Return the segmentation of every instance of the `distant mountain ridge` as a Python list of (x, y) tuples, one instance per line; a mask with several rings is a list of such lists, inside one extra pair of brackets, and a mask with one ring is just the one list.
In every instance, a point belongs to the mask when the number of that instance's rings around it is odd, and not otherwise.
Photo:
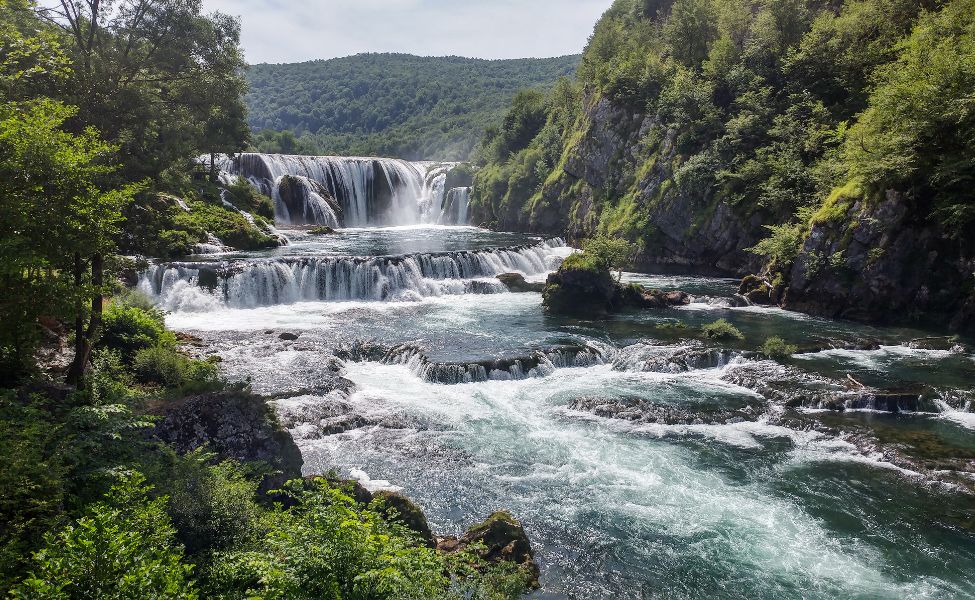
[[(576, 55), (553, 58), (494, 60), (455, 57), (422, 57), (405, 54), (361, 54), (349, 57), (290, 64), (256, 64), (248, 68), (247, 77), (250, 87), (246, 97), (250, 124), (255, 132), (255, 147), (261, 151), (349, 155), (383, 155), (414, 159), (460, 160), (468, 158), (488, 125), (498, 122), (517, 91), (527, 88), (549, 88), (561, 77), (574, 75), (582, 56)], [(292, 131), (298, 140), (273, 136), (273, 132)]]

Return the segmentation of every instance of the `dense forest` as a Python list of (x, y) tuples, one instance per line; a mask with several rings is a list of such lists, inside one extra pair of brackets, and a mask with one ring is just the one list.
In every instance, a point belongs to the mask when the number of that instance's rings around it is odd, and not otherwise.
[[(200, 0), (135, 0), (47, 3), (46, 8), (29, 0), (3, 0), (0, 9), (0, 377), (0, 596), (26, 599), (139, 598), (498, 598), (518, 596), (532, 575), (507, 563), (487, 564), (478, 553), (477, 531), (453, 553), (437, 551), (421, 514), (404, 498), (376, 494), (326, 477), (301, 480), (301, 454), (264, 399), (220, 378), (215, 360), (188, 354), (184, 339), (165, 329), (164, 316), (145, 296), (122, 285), (138, 268), (121, 253), (183, 254), (216, 231), (242, 249), (275, 244), (265, 227), (269, 201), (245, 185), (221, 188), (195, 158), (203, 153), (240, 151), (249, 142), (242, 95), (245, 85), (237, 19), (202, 13)], [(483, 529), (510, 521), (498, 514)]]
[(393, 156), (407, 159), (460, 160), (468, 158), (485, 128), (500, 117), (516, 92), (524, 88), (550, 88), (558, 78), (573, 74), (579, 61), (579, 56), (541, 59), (484, 60), (455, 57), (421, 57), (399, 54), (364, 54), (343, 58), (294, 64), (259, 64), (247, 68), (249, 123), (256, 133), (254, 144), (259, 151), (333, 155)]
[(575, 80), (563, 80), (549, 92), (519, 93), (499, 127), (491, 129), (481, 145), (473, 203), (479, 222), (504, 229), (562, 231), (577, 239), (598, 232), (638, 242), (641, 264), (739, 274), (759, 272), (774, 301), (800, 310), (871, 320), (928, 320), (970, 328), (975, 302), (970, 264), (975, 230), (975, 110), (975, 4), (970, 0), (783, 0), (618, 0), (596, 25)]

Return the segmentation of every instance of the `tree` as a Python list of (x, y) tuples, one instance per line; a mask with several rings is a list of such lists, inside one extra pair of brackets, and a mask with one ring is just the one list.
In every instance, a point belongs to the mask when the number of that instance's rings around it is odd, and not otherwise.
[(242, 102), (244, 60), (239, 45), (240, 23), (234, 18), (218, 13), (206, 16), (201, 14), (201, 0), (62, 0), (55, 8), (38, 10), (43, 17), (62, 31), (65, 47), (74, 62), (65, 100), (81, 108), (71, 123), (77, 132), (92, 125), (111, 143), (118, 145), (126, 167), (120, 172), (129, 182), (157, 177), (167, 169), (207, 151), (239, 152), (247, 145), (245, 111)]
[(617, 271), (617, 282), (621, 281), (622, 269), (627, 266), (632, 259), (636, 249), (635, 245), (622, 238), (618, 238), (602, 235), (587, 239), (583, 244), (583, 252), (593, 260), (600, 268)]
[[(101, 140), (93, 129), (87, 128), (76, 135), (65, 130), (65, 123), (78, 115), (77, 109), (48, 98), (23, 99), (31, 96), (31, 86), (44, 86), (65, 76), (67, 63), (56, 42), (49, 35), (32, 35), (31, 12), (22, 12), (29, 4), (6, 6), (0, 16), (4, 44), (0, 54), (0, 89), (5, 90), (0, 102), (0, 282), (8, 292), (0, 303), (0, 359), (5, 377), (15, 380), (30, 366), (39, 330), (39, 317), (75, 317), (76, 357), (71, 380), (81, 384), (101, 315), (104, 254), (112, 248), (124, 204), (132, 198), (136, 186), (111, 187), (106, 180), (115, 170), (111, 163), (115, 149)], [(90, 316), (83, 306), (90, 301)], [(84, 276), (90, 265), (90, 280)]]

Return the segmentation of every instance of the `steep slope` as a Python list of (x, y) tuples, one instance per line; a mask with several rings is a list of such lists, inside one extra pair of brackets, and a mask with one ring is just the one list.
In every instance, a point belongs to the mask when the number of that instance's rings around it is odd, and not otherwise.
[(975, 92), (974, 3), (970, 0), (846, 0), (618, 0), (599, 22), (583, 57), (576, 82), (561, 82), (547, 96), (517, 97), (500, 128), (483, 140), (471, 205), (475, 221), (502, 228), (557, 233), (576, 238), (604, 232), (640, 243), (639, 266), (737, 274), (763, 272), (779, 303), (811, 312), (869, 320), (927, 320), (964, 327), (972, 286), (975, 156), (972, 98)]
[[(299, 148), (319, 154), (395, 156), (408, 159), (465, 160), (487, 126), (502, 115), (515, 93), (522, 88), (549, 87), (560, 77), (573, 74), (580, 56), (541, 59), (485, 60), (456, 57), (422, 57), (399, 54), (362, 54), (350, 57), (294, 64), (262, 64), (251, 66), (246, 73), (250, 88), (246, 97), (251, 128), (270, 132), (290, 130), (299, 136)], [(262, 133), (257, 136), (259, 150), (290, 153), (295, 149), (259, 146), (272, 138)]]

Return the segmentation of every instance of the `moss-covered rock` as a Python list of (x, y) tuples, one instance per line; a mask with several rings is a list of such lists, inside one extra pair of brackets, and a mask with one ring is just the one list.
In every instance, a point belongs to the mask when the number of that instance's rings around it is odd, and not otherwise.
[(380, 491), (373, 494), (372, 505), (389, 520), (398, 522), (417, 533), (424, 542), (431, 548), (436, 548), (436, 540), (422, 510), (408, 498), (396, 492), (386, 491)]
[(450, 553), (472, 549), (484, 560), (491, 562), (508, 562), (520, 566), (529, 575), (529, 587), (538, 588), (539, 569), (534, 560), (534, 551), (523, 525), (507, 511), (497, 511), (482, 522), (473, 526), (459, 539), (451, 536), (439, 539), (437, 546), (439, 550)]

